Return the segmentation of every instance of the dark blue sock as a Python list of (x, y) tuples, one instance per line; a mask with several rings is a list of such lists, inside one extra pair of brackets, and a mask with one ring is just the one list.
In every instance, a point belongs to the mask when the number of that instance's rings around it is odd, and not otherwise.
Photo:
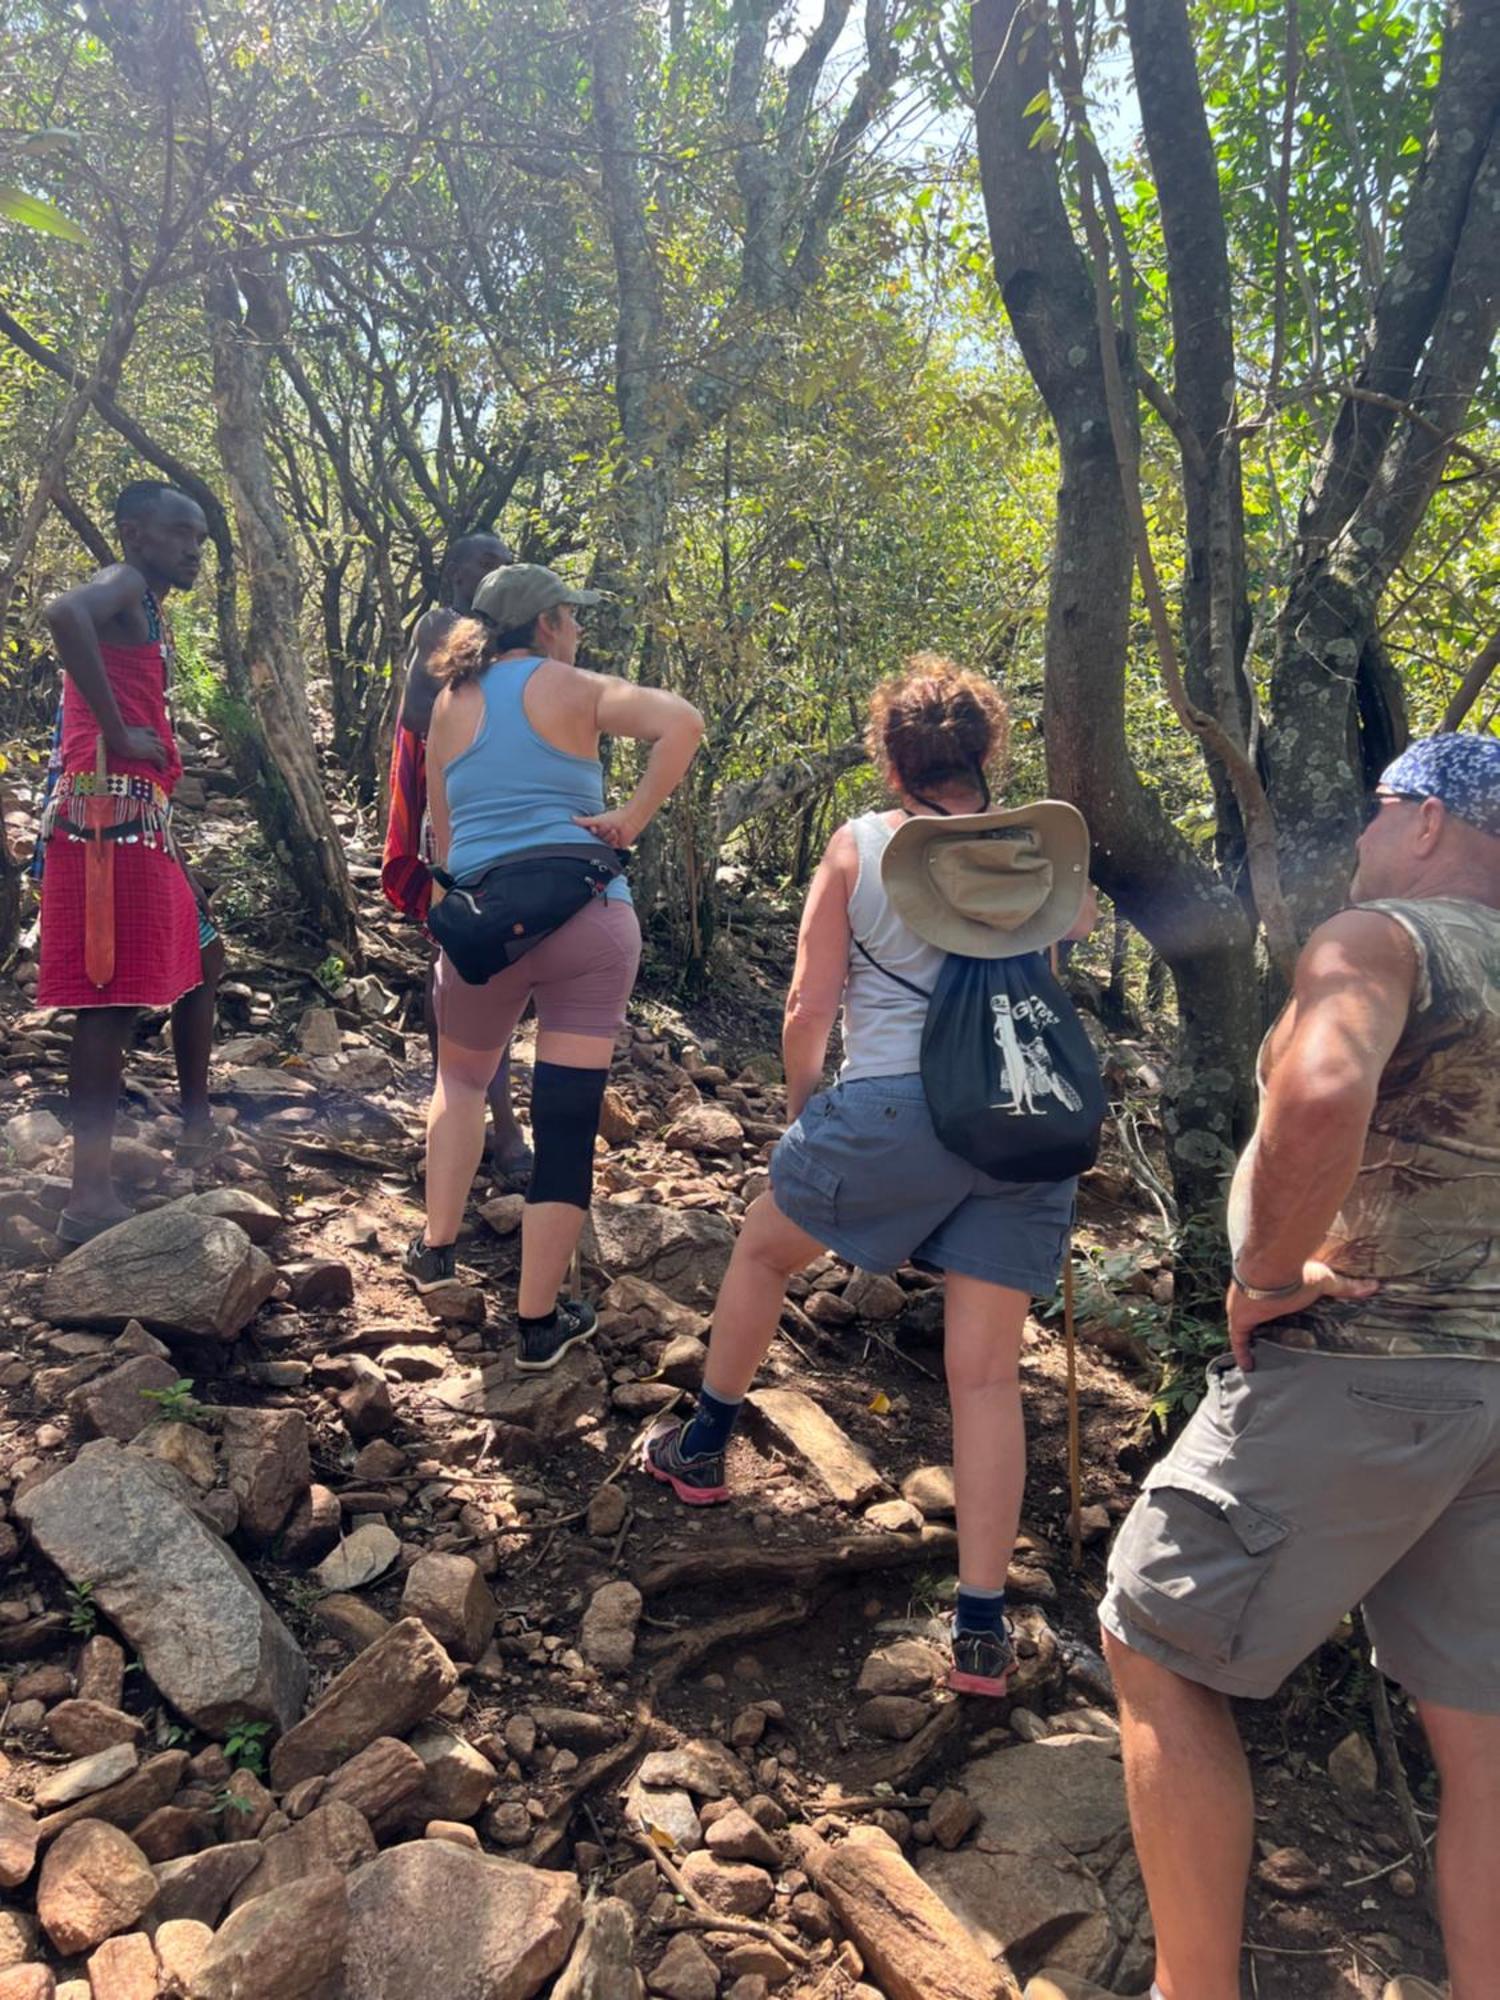
[(978, 1590), (960, 1585), (957, 1595), (956, 1629), (965, 1632), (987, 1632), (1003, 1637), (1006, 1600), (1004, 1590)]
[(703, 1387), (698, 1393), (696, 1410), (683, 1435), (680, 1448), (685, 1458), (693, 1458), (722, 1451), (727, 1444), (742, 1407), (742, 1399), (724, 1400)]

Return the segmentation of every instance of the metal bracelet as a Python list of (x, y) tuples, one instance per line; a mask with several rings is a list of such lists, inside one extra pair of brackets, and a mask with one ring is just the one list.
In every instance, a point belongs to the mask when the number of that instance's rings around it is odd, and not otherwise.
[(1259, 1302), (1289, 1298), (1304, 1289), (1304, 1280), (1300, 1277), (1287, 1285), (1272, 1287), (1258, 1287), (1247, 1283), (1232, 1265), (1231, 1274), (1233, 1285), (1249, 1300)]

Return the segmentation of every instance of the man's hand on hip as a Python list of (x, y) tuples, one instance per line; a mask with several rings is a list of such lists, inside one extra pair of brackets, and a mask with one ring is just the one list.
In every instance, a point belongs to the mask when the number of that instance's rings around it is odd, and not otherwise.
[(1314, 1259), (1304, 1264), (1302, 1286), (1285, 1297), (1257, 1300), (1247, 1297), (1238, 1284), (1232, 1282), (1227, 1291), (1225, 1308), (1231, 1347), (1239, 1367), (1247, 1373), (1254, 1369), (1253, 1346), (1256, 1330), (1265, 1323), (1304, 1311), (1318, 1299), (1363, 1299), (1372, 1295), (1380, 1289), (1376, 1280), (1349, 1277)]

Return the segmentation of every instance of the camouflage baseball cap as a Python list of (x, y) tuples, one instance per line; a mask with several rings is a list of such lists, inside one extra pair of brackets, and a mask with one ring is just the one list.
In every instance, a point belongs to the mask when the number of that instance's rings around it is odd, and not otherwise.
[(537, 564), (510, 564), (491, 570), (481, 582), (472, 599), (472, 610), (490, 621), (501, 633), (530, 625), (537, 617), (563, 604), (579, 608), (599, 604), (603, 594), (597, 590), (573, 588), (552, 570)]

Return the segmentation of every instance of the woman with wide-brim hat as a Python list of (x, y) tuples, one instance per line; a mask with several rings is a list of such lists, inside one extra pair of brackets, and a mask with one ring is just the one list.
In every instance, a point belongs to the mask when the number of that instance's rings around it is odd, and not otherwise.
[[(898, 802), (894, 809), (867, 813), (837, 829), (818, 867), (805, 905), (783, 1036), (790, 1127), (771, 1157), (771, 1189), (751, 1206), (718, 1298), (698, 1410), (689, 1422), (663, 1424), (645, 1443), (645, 1469), (693, 1506), (726, 1499), (725, 1450), (743, 1399), (774, 1337), (788, 1277), (826, 1250), (876, 1273), (913, 1260), (944, 1273), (946, 1371), (953, 1417), (960, 1578), (950, 1685), (962, 1692), (1003, 1695), (1013, 1655), (1004, 1620), (1004, 1586), (1019, 1520), (1026, 1459), (1017, 1362), (1030, 1299), (1053, 1292), (1073, 1215), (1076, 1182), (995, 1182), (940, 1145), (919, 1076), (928, 994), (950, 949), (984, 956), (999, 925), (1017, 952), (1086, 932), (1092, 921), (1085, 828), (1072, 808), (1054, 804), (1031, 831), (1046, 878), (1041, 887), (994, 882), (971, 840), (934, 848), (932, 834), (982, 836), (1027, 814), (990, 812), (990, 778), (1003, 764), (1009, 722), (1002, 698), (991, 684), (935, 655), (918, 655), (874, 693), (870, 747)], [(845, 1062), (832, 1089), (820, 1089), (827, 1043), (841, 1011)]]

